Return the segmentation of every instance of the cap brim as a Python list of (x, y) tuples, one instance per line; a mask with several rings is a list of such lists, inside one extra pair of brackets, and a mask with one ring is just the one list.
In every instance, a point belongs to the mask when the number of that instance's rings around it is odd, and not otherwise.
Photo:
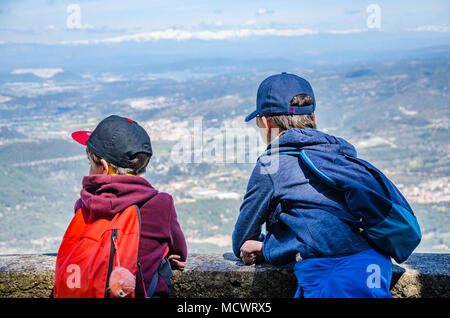
[(92, 132), (90, 131), (77, 131), (72, 133), (72, 138), (79, 143), (86, 146), (86, 143), (90, 136)]
[(245, 118), (245, 122), (247, 122), (251, 120), (257, 116), (259, 112), (256, 110), (250, 114)]

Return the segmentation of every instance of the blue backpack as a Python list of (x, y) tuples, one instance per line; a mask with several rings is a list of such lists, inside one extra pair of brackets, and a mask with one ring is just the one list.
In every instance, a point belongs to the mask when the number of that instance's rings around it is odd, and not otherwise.
[(346, 155), (309, 149), (303, 149), (299, 151), (279, 152), (283, 154), (299, 155), (303, 163), (322, 181), (336, 190), (345, 192), (345, 201), (350, 215), (333, 211), (328, 211), (351, 225), (355, 230), (359, 230), (361, 234), (374, 248), (391, 257), (398, 263), (404, 262), (411, 254), (421, 241), (421, 233), (419, 225), (409, 204), (392, 182), (380, 171), (372, 165), (364, 160)]

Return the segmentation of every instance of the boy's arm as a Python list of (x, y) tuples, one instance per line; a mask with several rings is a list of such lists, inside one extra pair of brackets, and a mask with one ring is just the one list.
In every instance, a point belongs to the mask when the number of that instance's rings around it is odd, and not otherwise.
[(261, 172), (264, 168), (259, 162), (253, 171), (248, 184), (246, 193), (240, 208), (240, 212), (233, 232), (232, 239), (233, 251), (236, 257), (240, 258), (240, 250), (245, 241), (250, 240), (257, 240), (261, 233), (261, 227), (270, 211), (269, 207), (274, 190), (273, 187), (273, 183), (269, 175)]
[(184, 235), (178, 222), (176, 213), (172, 197), (170, 197), (170, 201), (169, 224), (169, 239), (170, 237), (169, 246), (169, 255), (177, 255), (169, 258), (171, 259), (176, 259), (177, 262), (184, 263), (187, 257), (187, 246)]

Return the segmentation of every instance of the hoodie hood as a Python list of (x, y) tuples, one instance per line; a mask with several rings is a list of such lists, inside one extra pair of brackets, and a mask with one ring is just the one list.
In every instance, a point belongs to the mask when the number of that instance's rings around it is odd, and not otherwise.
[(353, 145), (342, 138), (332, 136), (318, 130), (311, 128), (305, 128), (303, 129), (297, 128), (290, 129), (270, 143), (263, 155), (268, 155), (283, 151), (298, 151), (301, 149), (312, 149), (321, 151), (338, 153), (356, 157), (357, 153)]
[(83, 188), (80, 193), (81, 199), (84, 205), (94, 214), (99, 217), (111, 217), (115, 214), (122, 211), (131, 205), (145, 202), (155, 196), (158, 192), (148, 181), (141, 177), (136, 176), (116, 175), (103, 175), (98, 174), (83, 177), (82, 184)]

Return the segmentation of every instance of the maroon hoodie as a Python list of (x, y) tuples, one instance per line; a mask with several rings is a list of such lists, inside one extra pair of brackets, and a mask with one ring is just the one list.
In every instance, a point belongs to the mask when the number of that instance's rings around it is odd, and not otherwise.
[[(146, 288), (148, 288), (153, 276), (159, 265), (166, 247), (169, 247), (169, 255), (175, 254), (181, 256), (181, 261), (185, 261), (187, 257), (187, 248), (184, 236), (179, 225), (172, 197), (168, 193), (159, 192), (151, 186), (149, 182), (142, 177), (122, 175), (104, 175), (97, 174), (83, 177), (82, 184), (83, 188), (80, 193), (81, 197), (75, 204), (75, 212), (83, 205), (97, 217), (106, 218), (111, 218), (117, 213), (121, 212), (128, 207), (135, 204), (140, 208), (141, 220), (141, 235), (139, 243), (138, 257), (141, 264)], [(154, 295), (163, 297), (168, 295), (168, 288), (163, 278), (160, 276)], [(136, 278), (136, 297), (143, 297), (144, 293), (140, 273), (138, 272)]]

